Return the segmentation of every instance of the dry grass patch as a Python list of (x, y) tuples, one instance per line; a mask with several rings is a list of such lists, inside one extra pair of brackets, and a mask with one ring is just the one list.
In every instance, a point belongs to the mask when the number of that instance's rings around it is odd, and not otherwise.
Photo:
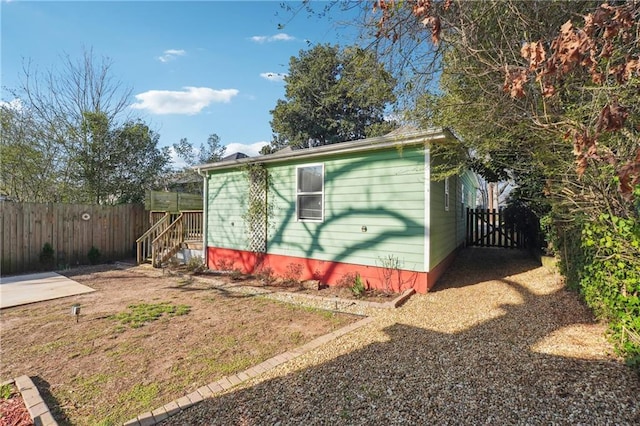
[[(153, 409), (226, 375), (241, 371), (266, 359), (332, 331), (358, 319), (353, 316), (290, 306), (255, 296), (226, 293), (213, 282), (203, 283), (178, 277), (138, 273), (133, 270), (122, 270), (94, 267), (67, 273), (72, 279), (98, 290), (93, 293), (3, 310), (1, 319), (2, 335), (0, 378), (7, 379), (25, 374), (33, 377), (55, 418), (62, 424), (95, 425), (119, 424), (145, 411)], [(70, 308), (73, 303), (81, 303), (81, 315), (77, 324)]]

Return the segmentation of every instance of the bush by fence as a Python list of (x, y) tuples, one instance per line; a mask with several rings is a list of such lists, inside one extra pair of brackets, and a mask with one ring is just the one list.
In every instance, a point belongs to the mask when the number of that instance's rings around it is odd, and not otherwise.
[(45, 244), (49, 243), (53, 247), (54, 269), (90, 263), (88, 256), (92, 246), (99, 250), (101, 262), (132, 258), (135, 241), (146, 229), (149, 217), (141, 204), (131, 204), (111, 206), (95, 205), (20, 203), (0, 201), (0, 273), (3, 275), (41, 270), (43, 266), (39, 258)]

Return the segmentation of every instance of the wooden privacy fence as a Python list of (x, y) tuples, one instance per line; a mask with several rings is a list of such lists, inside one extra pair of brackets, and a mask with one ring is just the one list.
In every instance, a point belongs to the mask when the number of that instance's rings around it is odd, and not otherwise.
[(150, 211), (177, 212), (188, 210), (203, 210), (203, 197), (198, 194), (158, 191), (147, 191), (145, 195), (145, 208)]
[(45, 243), (50, 243), (54, 250), (55, 268), (61, 268), (89, 263), (87, 254), (93, 245), (101, 252), (100, 261), (112, 261), (135, 257), (135, 241), (146, 230), (149, 218), (142, 204), (115, 205), (117, 206), (21, 203), (0, 201), (0, 271), (2, 275), (41, 270), (39, 256)]
[(526, 248), (526, 240), (525, 233), (517, 228), (515, 223), (508, 223), (505, 219), (504, 211), (500, 211), (485, 209), (467, 209), (466, 236), (466, 246), (473, 246), (494, 247), (511, 248)]

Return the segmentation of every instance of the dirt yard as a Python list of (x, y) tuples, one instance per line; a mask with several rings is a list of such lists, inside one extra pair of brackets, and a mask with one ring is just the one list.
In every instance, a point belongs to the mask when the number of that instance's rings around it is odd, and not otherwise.
[[(32, 377), (59, 424), (104, 425), (121, 423), (147, 410), (153, 409), (226, 375), (243, 370), (273, 356), (355, 321), (358, 317), (291, 306), (256, 296), (225, 292), (213, 278), (202, 282), (187, 277), (166, 275), (157, 270), (141, 273), (139, 269), (121, 269), (104, 266), (68, 271), (65, 275), (98, 291), (88, 294), (3, 310), (0, 320), (2, 332), (0, 379), (5, 380), (24, 374)], [(73, 303), (82, 305), (78, 323), (71, 313)]]

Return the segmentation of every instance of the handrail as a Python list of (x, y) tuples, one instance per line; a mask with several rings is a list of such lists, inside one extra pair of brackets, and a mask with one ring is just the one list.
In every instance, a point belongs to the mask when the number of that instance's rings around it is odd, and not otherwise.
[(137, 260), (139, 264), (150, 258), (153, 266), (158, 267), (177, 252), (180, 248), (183, 242), (188, 241), (201, 240), (203, 237), (203, 210), (186, 210), (181, 212), (175, 220), (171, 221), (172, 215), (169, 211), (140, 237), (136, 241), (138, 246), (137, 255)]
[[(137, 263), (140, 264), (152, 254), (152, 241), (155, 239), (159, 232), (163, 232), (168, 227), (168, 223), (170, 219), (170, 214), (165, 212), (165, 216), (157, 222), (150, 228), (140, 237), (136, 240), (137, 248)], [(164, 228), (161, 231), (160, 228)]]
[(142, 236), (137, 239), (136, 242), (140, 242), (141, 241), (149, 235), (159, 227), (166, 221), (169, 219), (170, 215), (169, 213), (165, 213), (165, 215), (142, 235)]
[(176, 249), (179, 248), (184, 239), (183, 230), (183, 213), (181, 213), (179, 217), (168, 227), (163, 231), (153, 240), (151, 245), (152, 249), (151, 258), (152, 256), (152, 264), (155, 268), (159, 266), (175, 253)]

